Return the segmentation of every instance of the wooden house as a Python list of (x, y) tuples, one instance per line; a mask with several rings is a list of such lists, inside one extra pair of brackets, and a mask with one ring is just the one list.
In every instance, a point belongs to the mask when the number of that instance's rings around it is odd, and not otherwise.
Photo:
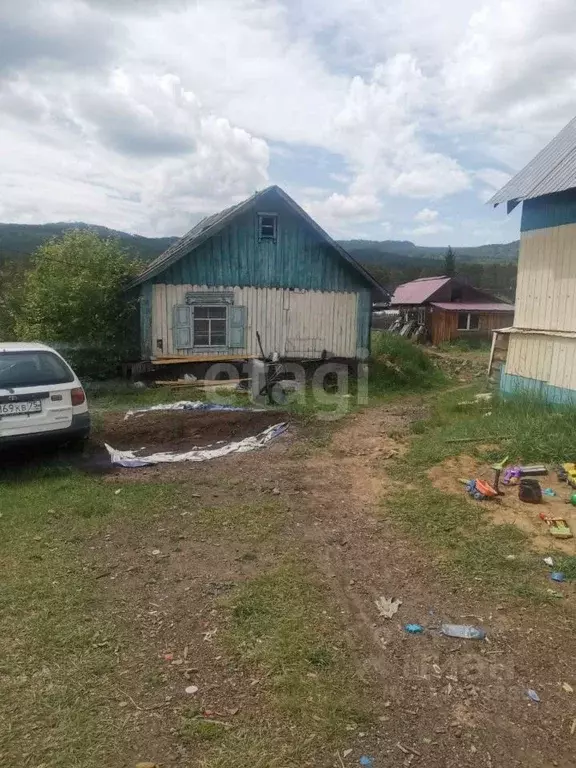
[(493, 329), (501, 327), (511, 322), (514, 314), (514, 306), (503, 302), (489, 293), (473, 287), (454, 277), (441, 276), (418, 279), (398, 286), (391, 299), (391, 308), (400, 310), (407, 321), (413, 320), (418, 326), (425, 326), (427, 338), (435, 345), (459, 338), (491, 338)]
[(273, 186), (230, 208), (203, 220), (147, 267), (131, 286), (138, 294), (140, 312), (140, 336), (142, 361), (155, 361), (172, 357), (197, 361), (241, 358), (259, 355), (258, 331), (266, 354), (276, 353), (283, 359), (313, 360), (333, 357), (347, 359), (363, 358), (368, 354), (371, 322), (371, 292), (382, 287), (348, 253), (325, 233), (299, 205), (277, 186)]
[(500, 386), (505, 394), (524, 393), (539, 397), (549, 402), (576, 404), (576, 119), (574, 119), (543, 150), (498, 193), (489, 202), (495, 205), (507, 202), (508, 212), (522, 203), (521, 232), (515, 314), (510, 327), (501, 329), (494, 339), (493, 358), (506, 359), (501, 369)]

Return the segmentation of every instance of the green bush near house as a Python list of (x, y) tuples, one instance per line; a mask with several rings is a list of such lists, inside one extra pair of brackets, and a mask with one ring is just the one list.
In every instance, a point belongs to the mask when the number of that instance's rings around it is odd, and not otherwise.
[(395, 388), (428, 389), (445, 382), (445, 377), (422, 347), (400, 336), (386, 332), (373, 332), (372, 337), (372, 347), (370, 365), (370, 383), (371, 391), (375, 391)]
[(94, 378), (107, 378), (114, 374), (120, 361), (125, 358), (135, 340), (131, 332), (136, 304), (126, 296), (125, 289), (129, 281), (140, 269), (139, 263), (129, 259), (128, 253), (117, 240), (100, 238), (94, 231), (73, 230), (42, 245), (34, 255), (32, 269), (27, 273), (22, 290), (22, 300), (16, 323), (17, 338), (29, 341), (42, 341), (58, 348), (69, 360), (79, 375)]

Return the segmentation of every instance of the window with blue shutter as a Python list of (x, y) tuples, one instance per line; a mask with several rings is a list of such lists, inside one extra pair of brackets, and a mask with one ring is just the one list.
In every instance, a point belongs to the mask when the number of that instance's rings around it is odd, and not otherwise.
[(175, 349), (192, 348), (191, 307), (187, 305), (178, 305), (174, 307), (173, 316), (173, 342)]
[(228, 310), (229, 312), (229, 330), (228, 347), (238, 349), (244, 349), (246, 345), (246, 325), (247, 311), (245, 306), (230, 306)]

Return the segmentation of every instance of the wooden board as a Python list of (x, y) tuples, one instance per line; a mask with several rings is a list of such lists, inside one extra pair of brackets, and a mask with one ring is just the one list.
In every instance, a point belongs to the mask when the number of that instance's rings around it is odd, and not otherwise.
[(238, 361), (250, 359), (257, 359), (259, 355), (240, 355), (200, 355), (176, 357), (155, 358), (150, 362), (154, 365), (172, 365), (185, 363), (202, 362), (223, 362)]
[(166, 386), (175, 388), (180, 387), (212, 387), (236, 385), (243, 381), (251, 381), (248, 379), (225, 379), (221, 380), (195, 380), (159, 381), (155, 381), (154, 383), (159, 386)]

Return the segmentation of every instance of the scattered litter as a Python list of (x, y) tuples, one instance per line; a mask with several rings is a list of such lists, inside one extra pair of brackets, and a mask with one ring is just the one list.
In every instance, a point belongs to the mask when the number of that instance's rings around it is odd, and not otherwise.
[(157, 556), (161, 554), (161, 550), (157, 549), (153, 549), (151, 553), (152, 555)]
[(521, 472), (520, 467), (516, 466), (512, 466), (505, 469), (504, 473), (503, 482), (506, 485), (517, 485), (519, 481), (521, 476)]
[(465, 625), (443, 624), (441, 627), (441, 633), (447, 636), (457, 638), (482, 640), (486, 638), (486, 633), (483, 629), (474, 627), (470, 625)]
[(353, 751), (352, 749), (348, 749), (343, 751), (343, 757), (345, 758), (349, 756)]
[(558, 582), (564, 582), (565, 580), (565, 576), (563, 572), (551, 572), (550, 577), (553, 581)]
[(570, 731), (570, 735), (574, 735), (574, 734), (576, 731), (576, 718), (575, 718), (572, 723)]
[(549, 533), (554, 537), (563, 539), (572, 538), (573, 536), (572, 532), (568, 524), (564, 518), (546, 516), (544, 513), (540, 513), (540, 518), (549, 528)]
[(529, 466), (520, 466), (519, 469), (523, 476), (533, 476), (548, 475), (548, 469), (543, 465), (531, 465)]
[(366, 767), (367, 768), (372, 768), (372, 767), (374, 763), (374, 759), (371, 757), (366, 756), (362, 756), (359, 761), (361, 765)]
[(122, 491), (124, 489), (119, 489), (114, 492), (116, 494), (114, 495), (119, 495)]
[(399, 741), (396, 745), (403, 753), (408, 755), (409, 754), (417, 756), (417, 757), (421, 757), (421, 753), (414, 749), (415, 748), (407, 747), (403, 746)]
[(466, 492), (476, 500), (481, 501), (497, 497), (498, 493), (489, 483), (481, 479), (480, 478), (467, 480), (465, 488)]
[(158, 768), (158, 766), (156, 763), (148, 762), (141, 762), (136, 764), (135, 768)]
[(532, 478), (527, 478), (523, 477), (520, 479), (518, 496), (519, 500), (528, 503), (538, 504), (542, 502), (542, 490), (538, 481)]
[[(176, 453), (170, 452), (158, 453), (147, 456), (136, 456), (135, 451), (119, 451), (105, 443), (106, 448), (110, 456), (112, 464), (129, 468), (136, 468), (165, 463), (176, 463), (188, 461), (197, 462), (205, 461), (235, 453), (244, 453), (262, 448), (285, 431), (289, 425), (284, 422), (269, 427), (258, 435), (245, 438), (239, 441), (216, 445), (200, 449), (196, 448), (184, 453)], [(239, 408), (233, 409), (231, 408), (227, 410), (246, 410)]]
[(565, 682), (563, 682), (562, 685), (563, 690), (568, 693), (573, 693), (574, 690), (572, 686), (569, 684)]
[(482, 393), (475, 395), (473, 400), (467, 401), (462, 401), (458, 403), (459, 406), (474, 405), (479, 403), (490, 402), (492, 399), (492, 393)]
[(192, 685), (187, 687), (186, 686), (185, 693), (189, 695), (193, 695), (197, 693), (199, 689), (196, 685)]
[(543, 559), (543, 562), (550, 567), (553, 567), (554, 563), (554, 561), (552, 557), (547, 557)]
[(564, 595), (560, 592), (552, 589), (547, 589), (547, 595), (548, 593), (551, 597), (559, 599), (563, 599)]
[(404, 627), (405, 631), (412, 634), (416, 634), (423, 633), (425, 628), (421, 625), (417, 624), (406, 624)]
[(402, 603), (402, 601), (396, 598), (387, 598), (383, 596), (375, 601), (376, 607), (378, 608), (380, 616), (387, 618), (392, 618), (393, 615), (397, 613)]
[(512, 561), (516, 559), (516, 555), (514, 555), (510, 554), (506, 556), (506, 560)]
[(541, 700), (536, 691), (532, 689), (528, 689), (526, 692), (528, 697), (533, 701), (539, 704)]
[(543, 494), (546, 496), (550, 497), (554, 497), (557, 495), (555, 491), (551, 488), (547, 488), (543, 490)]

